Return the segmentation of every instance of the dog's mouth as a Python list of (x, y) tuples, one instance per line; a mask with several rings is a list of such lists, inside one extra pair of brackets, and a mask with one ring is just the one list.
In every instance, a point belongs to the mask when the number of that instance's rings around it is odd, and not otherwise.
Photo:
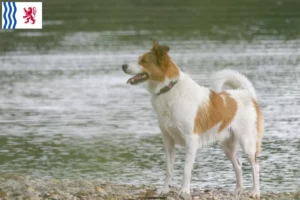
[(148, 73), (144, 72), (140, 73), (134, 76), (129, 79), (128, 79), (127, 83), (132, 84), (130, 85), (135, 85), (142, 82), (146, 81), (149, 77)]

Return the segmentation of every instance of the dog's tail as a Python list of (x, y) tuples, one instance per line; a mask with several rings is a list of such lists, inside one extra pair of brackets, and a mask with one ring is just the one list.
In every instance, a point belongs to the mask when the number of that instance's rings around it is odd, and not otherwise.
[(232, 88), (233, 89), (244, 89), (248, 91), (249, 91), (255, 101), (257, 99), (255, 90), (251, 82), (243, 75), (238, 72), (231, 70), (222, 70), (212, 75), (211, 80), (213, 89), (217, 92), (221, 92), (224, 86), (226, 85)]

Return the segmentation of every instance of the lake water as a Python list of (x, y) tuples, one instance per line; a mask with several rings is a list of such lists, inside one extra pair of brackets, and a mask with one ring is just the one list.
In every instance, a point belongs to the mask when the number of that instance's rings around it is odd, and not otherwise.
[[(179, 20), (175, 29), (171, 26), (172, 18), (158, 20), (167, 8), (161, 7), (156, 16), (148, 13), (148, 19), (138, 18), (144, 10), (134, 8), (143, 6), (134, 1), (137, 5), (112, 7), (108, 2), (105, 8), (115, 10), (116, 14), (99, 12), (103, 7), (92, 4), (82, 10), (91, 14), (81, 19), (76, 18), (76, 11), (81, 5), (79, 1), (71, 5), (69, 15), (64, 15), (62, 11), (54, 8), (58, 1), (44, 2), (45, 14), (45, 25), (43, 31), (28, 31), (0, 32), (0, 171), (4, 173), (24, 173), (39, 177), (44, 176), (71, 178), (87, 177), (92, 178), (100, 178), (120, 183), (145, 184), (162, 184), (165, 176), (165, 158), (162, 141), (155, 114), (150, 103), (150, 96), (143, 87), (125, 84), (129, 76), (122, 72), (121, 65), (128, 62), (136, 62), (138, 57), (151, 48), (150, 36), (171, 47), (170, 55), (182, 70), (187, 73), (201, 85), (209, 86), (209, 77), (212, 72), (227, 68), (237, 70), (249, 77), (256, 88), (260, 105), (265, 116), (265, 135), (259, 160), (261, 168), (261, 190), (266, 191), (295, 191), (300, 184), (300, 131), (300, 41), (295, 34), (299, 28), (299, 15), (292, 12), (294, 7), (289, 4), (272, 4), (274, 10), (263, 13), (255, 9), (262, 6), (258, 3), (248, 5), (249, 11), (241, 4), (236, 5), (244, 12), (235, 11), (235, 4), (223, 5), (220, 0), (216, 7), (207, 3), (199, 14), (188, 23)], [(218, 145), (199, 150), (194, 168), (192, 182), (193, 187), (214, 187), (234, 188), (235, 178), (231, 165)], [(184, 158), (183, 149), (178, 149), (174, 175), (174, 184), (179, 185), (182, 177)], [(251, 187), (251, 171), (248, 163), (243, 158), (244, 181), (245, 187)], [(196, 5), (185, 6), (175, 5), (188, 16), (202, 6)], [(212, 16), (204, 8), (213, 11), (221, 9), (216, 15), (218, 20), (209, 19), (205, 21), (202, 17)], [(270, 18), (281, 5), (283, 10), (277, 19)], [(197, 30), (192, 30), (200, 17), (203, 22)], [(101, 22), (105, 13), (113, 24)], [(125, 17), (122, 8), (132, 13)], [(48, 11), (56, 11), (56, 15), (52, 18)], [(188, 31), (178, 30), (184, 26)]]

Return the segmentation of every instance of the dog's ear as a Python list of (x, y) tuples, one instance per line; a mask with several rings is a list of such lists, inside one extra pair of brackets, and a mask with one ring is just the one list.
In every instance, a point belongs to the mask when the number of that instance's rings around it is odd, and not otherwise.
[(169, 52), (170, 48), (167, 46), (163, 45), (159, 45), (159, 42), (157, 40), (153, 40), (153, 45), (152, 50), (162, 55)]
[(170, 49), (168, 46), (162, 45), (163, 46), (159, 46), (160, 51), (164, 54), (168, 53)]
[(158, 41), (153, 39), (152, 42), (153, 40), (153, 45), (152, 50), (155, 51), (159, 50), (159, 42)]
[(152, 51), (154, 52), (157, 59), (158, 64), (160, 65), (166, 54), (169, 52), (170, 48), (167, 46), (163, 45), (159, 45), (158, 41), (157, 40), (153, 40), (153, 44)]

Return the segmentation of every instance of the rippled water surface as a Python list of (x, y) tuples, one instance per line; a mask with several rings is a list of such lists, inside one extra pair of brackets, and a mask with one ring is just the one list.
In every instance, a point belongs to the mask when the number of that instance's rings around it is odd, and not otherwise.
[[(193, 4), (186, 6), (174, 4), (178, 9), (161, 4), (153, 15), (147, 2), (139, 3), (114, 6), (107, 2), (104, 7), (89, 3), (81, 9), (80, 0), (70, 5), (68, 13), (56, 8), (57, 0), (45, 2), (44, 31), (0, 31), (0, 171), (6, 173), (27, 173), (34, 176), (79, 177), (100, 178), (117, 182), (162, 185), (165, 174), (165, 158), (160, 132), (155, 114), (150, 104), (150, 96), (142, 86), (131, 86), (125, 83), (129, 77), (121, 71), (121, 64), (128, 62), (136, 62), (138, 57), (151, 48), (150, 36), (171, 47), (170, 55), (182, 70), (187, 73), (201, 85), (209, 86), (209, 77), (211, 73), (221, 69), (230, 68), (241, 72), (251, 79), (257, 91), (259, 102), (266, 119), (266, 129), (260, 158), (261, 174), (261, 187), (263, 191), (295, 191), (300, 182), (300, 131), (300, 41), (297, 37), (300, 18), (296, 6), (279, 1), (275, 4), (248, 3), (242, 4), (232, 0), (226, 5), (220, 1), (215, 6), (207, 2), (203, 5)], [(199, 150), (194, 168), (192, 182), (193, 187), (223, 187), (233, 189), (235, 182), (234, 173), (230, 163), (225, 157), (218, 144)], [(174, 184), (179, 185), (182, 177), (184, 158), (184, 150), (178, 148), (175, 168)], [(251, 169), (243, 157), (244, 181), (246, 187), (251, 187)], [(173, 17), (165, 18), (166, 10), (170, 13), (180, 13), (175, 24)], [(90, 13), (81, 18), (76, 17), (78, 13)], [(148, 13), (148, 18), (141, 17), (143, 13)], [(51, 17), (50, 10), (56, 14)]]
[[(162, 142), (155, 115), (150, 104), (150, 96), (143, 87), (133, 87), (125, 83), (128, 78), (121, 70), (120, 65), (125, 62), (135, 62), (140, 54), (149, 49), (151, 42), (146, 42), (142, 45), (129, 44), (120, 46), (120, 49), (105, 49), (71, 52), (57, 52), (45, 54), (16, 55), (10, 54), (1, 56), (0, 95), (1, 170), (9, 172), (16, 171), (29, 173), (37, 176), (50, 175), (61, 177), (98, 177), (119, 182), (134, 183), (149, 183), (162, 184), (164, 176), (164, 156)], [(299, 154), (300, 146), (299, 129), (300, 91), (299, 87), (300, 61), (300, 40), (288, 41), (259, 39), (249, 42), (222, 42), (198, 40), (180, 41), (162, 40), (171, 47), (171, 56), (180, 67), (200, 84), (209, 86), (208, 77), (213, 71), (226, 68), (236, 69), (248, 76), (255, 85), (266, 121), (266, 131), (260, 159), (262, 190), (294, 190), (299, 182)], [(210, 147), (199, 150), (192, 180), (194, 186), (225, 187), (234, 187), (234, 176), (230, 162), (226, 159), (218, 144)], [(175, 170), (175, 184), (180, 184), (183, 168), (183, 150), (179, 150)], [(250, 167), (244, 158), (245, 185), (250, 187)], [(69, 42), (70, 38), (78, 41), (83, 34), (71, 34), (62, 42)], [(86, 38), (102, 36), (98, 34), (86, 34)]]

